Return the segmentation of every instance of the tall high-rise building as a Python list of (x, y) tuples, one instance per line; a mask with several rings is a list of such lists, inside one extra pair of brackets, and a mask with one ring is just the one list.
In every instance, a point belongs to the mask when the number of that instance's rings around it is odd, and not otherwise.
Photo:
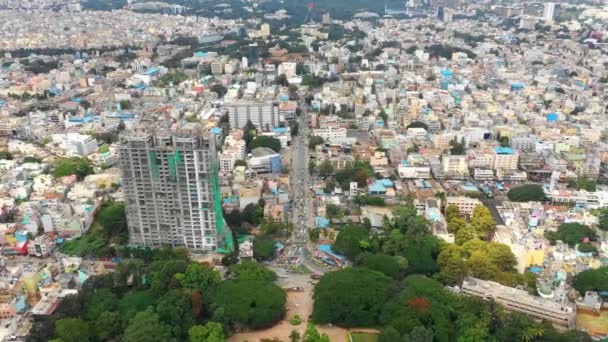
[(204, 133), (198, 124), (189, 124), (189, 126), (175, 131), (158, 130), (150, 128), (130, 132), (120, 137), (120, 161), (127, 204), (127, 217), (130, 244), (138, 246), (160, 247), (166, 245), (177, 247), (182, 246), (194, 251), (206, 251), (215, 250), (223, 242), (224, 231), (217, 177), (217, 169), (215, 139)]
[(249, 66), (253, 66), (253, 65), (257, 64), (258, 60), (258, 45), (257, 43), (253, 43), (248, 45), (248, 60)]
[(555, 17), (556, 13), (559, 9), (559, 4), (549, 2), (544, 4), (543, 17), (543, 19), (547, 22), (552, 23)]

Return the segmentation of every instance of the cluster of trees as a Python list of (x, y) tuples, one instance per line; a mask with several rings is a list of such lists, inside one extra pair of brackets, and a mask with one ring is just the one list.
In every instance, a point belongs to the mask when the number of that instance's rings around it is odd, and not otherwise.
[(509, 312), (492, 302), (487, 302), (475, 297), (466, 297), (449, 293), (440, 282), (421, 275), (411, 275), (402, 280), (397, 280), (382, 273), (365, 267), (356, 267), (329, 273), (322, 277), (315, 289), (312, 319), (318, 323), (331, 323), (346, 327), (361, 326), (381, 326), (380, 342), (409, 341), (544, 341), (591, 341), (590, 336), (577, 331), (557, 332), (549, 322), (537, 322), (522, 314)]
[(25, 70), (29, 71), (36, 74), (47, 73), (58, 68), (58, 62), (54, 60), (48, 61), (44, 61), (41, 59), (36, 59), (32, 61), (28, 59), (24, 59), (19, 62), (25, 66)]
[(349, 189), (351, 181), (357, 182), (359, 187), (363, 187), (367, 185), (367, 179), (374, 176), (374, 170), (372, 166), (366, 161), (361, 161), (357, 160), (351, 165), (347, 166), (347, 167), (336, 172), (334, 176), (336, 181), (342, 189)]
[(180, 71), (174, 71), (176, 72), (168, 73), (166, 74), (161, 77), (159, 81), (166, 86), (170, 84), (178, 85), (179, 84), (184, 81), (188, 79), (188, 76), (184, 73)]
[(560, 225), (556, 231), (545, 231), (545, 236), (550, 242), (553, 246), (559, 239), (571, 247), (575, 247), (578, 243), (583, 243), (584, 239), (587, 238), (591, 241), (595, 241), (597, 237), (595, 231), (586, 225), (578, 223), (565, 223)]
[(456, 136), (450, 143), (451, 149), (450, 147), (450, 151), (451, 155), (464, 155), (466, 152), (464, 141), (458, 142), (456, 138)]
[(577, 179), (571, 179), (568, 183), (569, 187), (574, 188), (580, 190), (585, 190), (591, 192), (595, 192), (597, 189), (597, 183), (586, 176), (582, 176)]
[(76, 157), (72, 157), (67, 159), (62, 159), (55, 167), (52, 173), (52, 175), (56, 178), (72, 175), (76, 175), (78, 180), (81, 181), (87, 176), (94, 173), (93, 167), (90, 162), (87, 158)]
[(251, 150), (252, 149), (260, 147), (266, 147), (271, 149), (276, 152), (280, 152), (281, 150), (281, 142), (277, 139), (273, 137), (267, 136), (256, 136), (252, 141), (250, 145)]
[(608, 291), (608, 266), (604, 266), (597, 269), (592, 269), (581, 272), (574, 276), (573, 287), (582, 295), (584, 295), (586, 291)]
[[(373, 234), (367, 225), (348, 225), (340, 230), (333, 249), (355, 261), (355, 267), (325, 274), (315, 288), (312, 319), (318, 323), (331, 323), (346, 327), (361, 326), (377, 326), (381, 328), (380, 342), (406, 341), (575, 341), (592, 341), (588, 335), (573, 331), (558, 333), (549, 322), (537, 322), (520, 313), (508, 313), (493, 302), (488, 302), (476, 297), (467, 297), (451, 294), (443, 286), (459, 284), (466, 275), (497, 281), (510, 286), (521, 284), (534, 288), (536, 279), (530, 274), (520, 275), (515, 271), (516, 259), (507, 245), (479, 240), (476, 236), (460, 245), (442, 243), (429, 233), (427, 221), (417, 215), (414, 206), (395, 207), (393, 219), (384, 219), (384, 234)], [(606, 270), (582, 278), (586, 288), (599, 289), (606, 285)], [(461, 217), (456, 209), (450, 207), (445, 215), (450, 219)], [(477, 209), (477, 216), (487, 215), (486, 209)]]
[(309, 148), (314, 150), (317, 145), (320, 145), (324, 143), (324, 139), (322, 137), (316, 136), (311, 136), (309, 139)]
[(500, 243), (488, 242), (477, 239), (472, 239), (461, 245), (451, 244), (444, 247), (441, 251), (438, 257), (438, 262), (440, 269), (439, 278), (443, 282), (450, 285), (460, 285), (465, 276), (471, 276), (482, 279), (495, 281), (508, 286), (525, 285), (529, 285), (534, 289), (535, 279), (529, 272), (524, 275), (518, 274), (515, 268), (518, 262), (508, 246)]
[(383, 206), (385, 205), (385, 203), (384, 198), (380, 196), (375, 196), (364, 194), (360, 195), (357, 195), (353, 201), (359, 205)]
[(417, 215), (416, 209), (411, 205), (394, 207), (392, 219), (385, 218), (382, 231), (373, 233), (368, 222), (360, 225), (350, 224), (341, 228), (333, 246), (335, 251), (343, 254), (351, 260), (355, 260), (364, 253), (383, 254), (397, 258), (401, 265), (407, 261), (407, 268), (403, 274), (411, 274), (415, 273), (432, 275), (439, 270), (436, 260), (440, 250), (440, 241), (428, 230), (428, 222), (421, 216)]
[(460, 212), (458, 207), (454, 205), (448, 205), (445, 211), (445, 215), (447, 223), (447, 228), (449, 232), (455, 235), (455, 240), (456, 244), (460, 245), (474, 238), (489, 239), (496, 229), (496, 224), (489, 209), (482, 205), (477, 205), (473, 211), (470, 222), (461, 217)]
[(191, 261), (184, 249), (160, 249), (152, 252), (152, 258), (147, 260), (133, 258), (120, 264), (115, 273), (89, 277), (78, 295), (71, 296), (62, 301), (53, 316), (35, 318), (30, 337), (30, 341), (49, 341), (54, 337), (63, 342), (81, 342), (107, 340), (164, 342), (169, 341), (201, 341), (215, 342), (224, 341), (233, 330), (246, 328), (255, 329), (271, 326), (285, 315), (285, 292), (273, 283), (277, 276), (262, 265), (250, 262), (230, 266), (224, 280), (213, 267)]
[(541, 185), (537, 184), (524, 184), (512, 188), (506, 193), (510, 201), (517, 202), (540, 201), (546, 201), (547, 198), (543, 189)]
[(116, 246), (121, 246), (126, 244), (128, 240), (128, 231), (125, 210), (125, 202), (110, 201), (102, 204), (96, 215), (91, 227), (83, 236), (63, 243), (61, 247), (61, 252), (69, 255), (103, 257), (116, 255)]
[(228, 213), (224, 213), (224, 218), (233, 231), (239, 234), (249, 234), (253, 226), (257, 226), (262, 223), (264, 216), (264, 202), (263, 200), (256, 204), (251, 203), (246, 206), (245, 207), (242, 212), (240, 210), (236, 209)]

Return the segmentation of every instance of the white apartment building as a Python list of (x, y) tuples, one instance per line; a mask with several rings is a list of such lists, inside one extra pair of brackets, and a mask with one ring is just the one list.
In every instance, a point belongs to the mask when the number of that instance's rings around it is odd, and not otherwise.
[(232, 129), (243, 128), (249, 120), (257, 127), (264, 129), (268, 126), (268, 128), (277, 128), (280, 122), (279, 107), (277, 104), (270, 102), (246, 102), (242, 101), (228, 104), (224, 107), (227, 109), (229, 118), (230, 125)]
[(403, 179), (430, 179), (431, 175), (430, 166), (419, 166), (403, 165), (399, 165), (397, 170), (400, 178)]
[(314, 129), (313, 131), (313, 135), (318, 136), (322, 138), (327, 141), (328, 140), (338, 138), (346, 138), (347, 134), (347, 129), (345, 128), (341, 128), (325, 127), (327, 128), (322, 128)]
[(484, 151), (475, 151), (475, 150), (468, 153), (468, 167), (475, 169), (479, 168), (482, 169), (492, 169), (494, 162), (494, 154)]
[(478, 199), (461, 196), (459, 197), (446, 197), (446, 206), (453, 205), (457, 206), (459, 208), (461, 215), (468, 217), (472, 215), (473, 211), (476, 206), (482, 204)]
[(518, 170), (519, 153), (515, 151), (510, 148), (496, 148), (495, 152), (494, 157), (493, 169), (496, 170), (500, 169), (505, 170)]
[(466, 157), (462, 155), (451, 155), (443, 154), (442, 157), (442, 170), (444, 174), (449, 175), (463, 175), (468, 173), (468, 169), (466, 159)]
[(494, 176), (494, 174), (493, 170), (487, 169), (476, 168), (474, 171), (474, 179), (478, 181), (486, 181), (493, 180)]

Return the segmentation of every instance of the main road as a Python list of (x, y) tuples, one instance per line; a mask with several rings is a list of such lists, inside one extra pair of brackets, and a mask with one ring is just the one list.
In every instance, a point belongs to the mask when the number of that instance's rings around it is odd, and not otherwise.
[(293, 138), (292, 145), (292, 167), (290, 172), (290, 176), (292, 193), (292, 209), (293, 231), (290, 239), (291, 244), (286, 251), (297, 266), (303, 264), (316, 273), (323, 273), (325, 270), (313, 262), (311, 250), (312, 246), (309, 237), (309, 229), (314, 227), (312, 195), (309, 170), (309, 152), (308, 148), (309, 132), (309, 123), (308, 108), (303, 101), (300, 116), (296, 118), (299, 129), (298, 135)]

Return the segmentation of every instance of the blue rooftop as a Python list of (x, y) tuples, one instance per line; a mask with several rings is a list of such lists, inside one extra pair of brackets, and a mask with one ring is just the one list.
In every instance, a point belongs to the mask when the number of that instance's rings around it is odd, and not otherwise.
[(382, 184), (383, 186), (388, 188), (389, 187), (393, 187), (394, 184), (393, 183), (391, 179), (386, 178), (382, 180)]
[(211, 129), (211, 133), (215, 135), (218, 135), (222, 133), (222, 129), (218, 127), (215, 127)]
[(499, 154), (513, 154), (514, 152), (512, 148), (506, 147), (497, 147), (495, 150), (496, 153)]
[(273, 128), (272, 131), (280, 134), (286, 133), (287, 129), (283, 127), (276, 127), (278, 128)]
[(551, 122), (555, 122), (558, 121), (558, 114), (556, 113), (548, 113), (546, 117), (547, 121)]
[(368, 192), (369, 194), (380, 193), (385, 193), (386, 191), (386, 189), (382, 181), (380, 181), (376, 180), (373, 184), (368, 187)]
[(323, 244), (319, 245), (318, 246), (318, 251), (327, 253), (336, 258), (340, 260), (344, 260), (345, 258), (345, 257), (341, 255), (336, 253), (332, 250), (331, 245)]
[(158, 68), (151, 68), (143, 72), (144, 75), (154, 75), (160, 73), (160, 69)]
[(206, 56), (206, 53), (201, 51), (200, 52), (196, 52), (196, 57), (202, 58)]
[(453, 76), (453, 72), (451, 70), (447, 69), (443, 69), (441, 72), (442, 75), (448, 77)]
[(318, 216), (316, 217), (315, 218), (315, 225), (319, 228), (325, 228), (329, 227), (330, 222), (328, 218)]
[(143, 84), (137, 84), (139, 85), (134, 85), (133, 88), (135, 89), (142, 90), (146, 88), (147, 87)]

